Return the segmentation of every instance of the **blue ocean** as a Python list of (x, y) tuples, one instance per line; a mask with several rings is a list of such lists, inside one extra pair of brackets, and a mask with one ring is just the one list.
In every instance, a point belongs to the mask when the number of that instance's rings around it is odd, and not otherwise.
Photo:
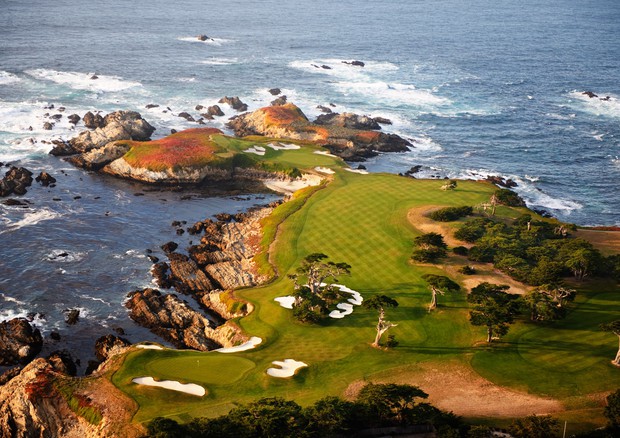
[[(45, 334), (58, 330), (66, 344), (88, 359), (94, 339), (120, 326), (134, 342), (150, 335), (131, 324), (122, 305), (126, 292), (151, 284), (146, 248), (158, 253), (161, 243), (180, 239), (169, 224), (173, 220), (196, 221), (222, 211), (237, 211), (264, 200), (254, 196), (216, 197), (195, 193), (183, 201), (178, 193), (145, 191), (142, 186), (87, 173), (48, 155), (53, 139), (74, 137), (83, 127), (73, 128), (66, 115), (91, 111), (136, 110), (156, 128), (155, 137), (197, 125), (177, 116), (183, 110), (198, 117), (197, 105), (210, 106), (224, 96), (238, 96), (254, 110), (274, 100), (268, 89), (277, 87), (311, 119), (321, 113), (317, 105), (332, 105), (332, 110), (386, 117), (394, 123), (385, 130), (412, 139), (415, 147), (405, 153), (380, 155), (364, 164), (370, 171), (400, 173), (420, 164), (419, 177), (483, 179), (492, 174), (512, 179), (530, 207), (544, 209), (560, 219), (581, 225), (620, 225), (620, 2), (613, 0), (568, 1), (414, 0), (367, 1), (359, 0), (296, 2), (265, 0), (132, 2), (112, 0), (97, 5), (59, 0), (55, 2), (0, 0), (0, 162), (51, 172), (59, 180), (55, 188), (45, 189), (35, 184), (25, 197), (31, 202), (27, 208), (0, 205), (0, 319), (30, 314)], [(80, 307), (82, 320), (74, 327), (65, 326), (65, 310)], [(207, 123), (220, 129), (236, 111), (222, 104), (225, 115)], [(65, 107), (51, 130), (43, 130), (43, 124)], [(363, 67), (342, 62), (363, 61)]]

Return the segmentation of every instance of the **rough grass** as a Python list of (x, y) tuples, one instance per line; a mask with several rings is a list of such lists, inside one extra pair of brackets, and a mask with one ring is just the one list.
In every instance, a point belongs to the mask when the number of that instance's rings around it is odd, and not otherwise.
[[(426, 273), (443, 274), (442, 270), (430, 265), (415, 265), (410, 262), (413, 238), (421, 233), (407, 221), (407, 210), (426, 205), (476, 205), (488, 199), (495, 188), (488, 183), (464, 181), (453, 191), (440, 190), (443, 181), (417, 180), (384, 174), (361, 175), (339, 171), (328, 186), (278, 207), (267, 225), (269, 236), (264, 244), (277, 233), (271, 259), (280, 274), (277, 280), (263, 287), (236, 291), (238, 295), (254, 304), (255, 311), (238, 322), (248, 334), (264, 338), (258, 349), (233, 355), (252, 361), (256, 367), (245, 371), (241, 361), (232, 363), (220, 371), (241, 376), (233, 383), (209, 383), (209, 396), (199, 401), (180, 395), (144, 396), (145, 391), (127, 383), (127, 379), (139, 375), (160, 352), (128, 356), (125, 367), (114, 377), (115, 384), (135, 398), (141, 406), (136, 421), (145, 421), (158, 415), (168, 415), (185, 422), (191, 416), (215, 416), (227, 411), (235, 403), (247, 402), (260, 397), (282, 396), (307, 405), (326, 395), (343, 395), (350, 383), (387, 375), (392, 371), (421, 364), (442, 364), (459, 359), (491, 382), (514, 389), (560, 398), (571, 397), (574, 410), (589, 408), (586, 394), (617, 389), (620, 384), (618, 371), (609, 364), (617, 345), (615, 337), (598, 331), (598, 324), (620, 316), (620, 298), (614, 285), (584, 283), (574, 309), (567, 320), (548, 326), (533, 325), (526, 321), (519, 321), (503, 341), (492, 346), (484, 345), (485, 329), (469, 325), (465, 292), (440, 297), (440, 306), (432, 314), (425, 311), (431, 295), (421, 276)], [(400, 344), (392, 351), (371, 348), (377, 316), (375, 311), (357, 307), (352, 315), (317, 326), (304, 325), (292, 320), (291, 311), (279, 306), (273, 298), (291, 293), (293, 285), (286, 275), (294, 271), (303, 257), (312, 252), (324, 252), (333, 261), (343, 261), (352, 265), (352, 276), (338, 279), (367, 298), (375, 294), (386, 294), (396, 299), (400, 306), (387, 311), (387, 319), (399, 325), (388, 332), (395, 335)], [(273, 361), (289, 358), (310, 364), (291, 379), (274, 379), (264, 373)], [(166, 353), (166, 367), (189, 370), (177, 374), (191, 381), (188, 358), (208, 357), (219, 353), (180, 353), (174, 357)], [(496, 213), (516, 217), (521, 210), (506, 208)], [(413, 373), (409, 383), (417, 384)], [(600, 407), (596, 415), (600, 423)]]

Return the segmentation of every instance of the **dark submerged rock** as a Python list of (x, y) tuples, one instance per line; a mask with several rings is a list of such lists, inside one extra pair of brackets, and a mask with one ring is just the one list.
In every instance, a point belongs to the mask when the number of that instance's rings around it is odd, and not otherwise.
[(67, 315), (65, 321), (68, 325), (74, 325), (79, 322), (80, 312), (80, 311), (81, 310), (73, 308), (75, 309), (68, 309), (66, 313), (67, 313)]
[(283, 105), (287, 103), (287, 97), (284, 95), (281, 96), (271, 102), (271, 105), (274, 106), (279, 106)]
[(248, 111), (247, 110), (248, 108), (247, 104), (243, 103), (239, 98), (240, 97), (230, 97), (226, 96), (224, 97), (217, 102), (220, 103), (225, 103), (229, 104), (232, 108), (240, 112)]
[(43, 340), (40, 331), (29, 323), (25, 318), (15, 318), (7, 321), (0, 322), (0, 365), (7, 365), (26, 364), (38, 354), (41, 350)]
[(109, 334), (98, 338), (95, 344), (95, 353), (98, 360), (102, 362), (111, 356), (112, 356), (121, 352), (126, 348), (130, 346), (131, 344), (127, 339)]
[(361, 61), (355, 60), (351, 61), (342, 61), (342, 63), (349, 65), (363, 67), (365, 66), (365, 63)]
[(14, 193), (18, 195), (23, 195), (27, 192), (27, 188), (31, 186), (33, 181), (32, 172), (23, 167), (15, 167), (13, 166), (6, 172), (4, 177), (0, 181), (0, 198)]
[(272, 95), (276, 96), (280, 94), (281, 93), (281, 89), (279, 88), (271, 88), (273, 89), (269, 89), (269, 93)]
[(46, 187), (52, 184), (56, 183), (57, 180), (46, 172), (42, 171), (35, 179), (35, 181), (36, 181), (42, 184), (42, 185)]

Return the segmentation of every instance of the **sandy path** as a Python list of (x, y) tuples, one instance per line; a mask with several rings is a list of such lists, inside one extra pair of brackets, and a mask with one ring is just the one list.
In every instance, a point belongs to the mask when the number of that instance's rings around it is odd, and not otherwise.
[[(544, 414), (566, 410), (559, 401), (509, 389), (495, 384), (483, 378), (470, 368), (458, 362), (437, 364), (417, 364), (414, 369), (392, 373), (390, 379), (373, 380), (374, 383), (392, 383), (416, 385), (429, 394), (428, 402), (443, 410), (452, 411), (458, 415), (469, 417), (520, 417), (535, 414)], [(351, 384), (345, 392), (345, 397), (353, 399), (366, 382), (357, 381)]]

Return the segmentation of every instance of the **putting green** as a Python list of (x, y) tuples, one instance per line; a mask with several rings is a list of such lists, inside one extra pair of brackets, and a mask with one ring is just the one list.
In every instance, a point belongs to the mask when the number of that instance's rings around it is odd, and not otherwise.
[(167, 379), (200, 383), (208, 385), (227, 385), (235, 382), (242, 378), (244, 374), (255, 367), (255, 363), (250, 360), (243, 358), (214, 352), (209, 354), (185, 354), (181, 356), (161, 359), (156, 359), (148, 362), (145, 367), (145, 371), (147, 375), (161, 379)]

